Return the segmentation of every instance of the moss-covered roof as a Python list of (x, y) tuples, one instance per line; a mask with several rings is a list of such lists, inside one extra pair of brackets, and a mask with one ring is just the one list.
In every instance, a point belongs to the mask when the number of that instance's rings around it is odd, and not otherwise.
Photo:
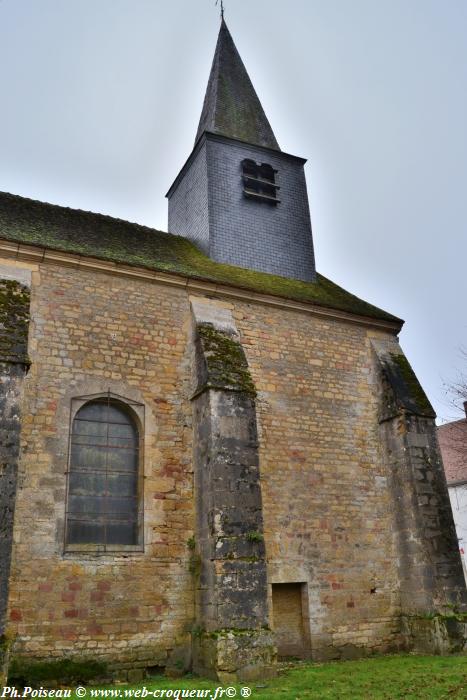
[(363, 316), (403, 324), (398, 318), (354, 296), (321, 275), (312, 283), (283, 278), (278, 276), (214, 262), (189, 241), (184, 238), (152, 229), (148, 227), (103, 215), (49, 204), (6, 193), (0, 193), (0, 238), (21, 243), (142, 267), (220, 284), (231, 285), (255, 292), (317, 305)]

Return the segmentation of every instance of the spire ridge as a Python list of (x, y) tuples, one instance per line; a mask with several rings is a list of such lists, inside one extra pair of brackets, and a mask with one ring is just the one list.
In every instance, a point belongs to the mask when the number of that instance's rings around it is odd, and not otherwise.
[(234, 138), (253, 144), (279, 150), (280, 148), (251, 81), (226, 24), (223, 12), (223, 5), (221, 1), (221, 24), (195, 142), (207, 131)]

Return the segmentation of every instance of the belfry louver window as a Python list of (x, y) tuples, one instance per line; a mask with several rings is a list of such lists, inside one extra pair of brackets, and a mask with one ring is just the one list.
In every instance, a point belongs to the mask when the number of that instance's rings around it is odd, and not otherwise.
[(245, 196), (251, 198), (267, 202), (273, 204), (279, 203), (280, 201), (277, 195), (280, 188), (275, 182), (277, 170), (267, 163), (263, 163), (259, 164), (249, 158), (242, 161), (242, 168), (243, 190)]

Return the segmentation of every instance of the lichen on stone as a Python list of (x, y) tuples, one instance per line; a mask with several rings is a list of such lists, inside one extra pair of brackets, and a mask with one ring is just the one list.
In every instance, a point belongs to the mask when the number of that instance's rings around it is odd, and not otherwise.
[(256, 397), (256, 390), (248, 366), (245, 354), (240, 342), (233, 335), (217, 330), (211, 323), (202, 323), (197, 325), (197, 331), (205, 363), (205, 376), (201, 385), (197, 389), (197, 394), (206, 388), (243, 392), (251, 397)]
[(435, 417), (435, 413), (412, 368), (405, 355), (398, 353), (390, 353), (387, 357), (385, 364), (386, 373), (390, 384), (394, 393), (397, 405), (410, 413), (430, 417)]
[(6, 279), (0, 279), (0, 362), (14, 362), (28, 364), (27, 347), (30, 296), (29, 289), (18, 281)]

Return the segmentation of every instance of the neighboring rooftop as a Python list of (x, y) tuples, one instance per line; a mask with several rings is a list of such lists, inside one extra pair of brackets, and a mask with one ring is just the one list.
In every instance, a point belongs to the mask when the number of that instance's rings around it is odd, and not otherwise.
[(437, 430), (439, 442), (443, 460), (446, 477), (448, 485), (467, 483), (467, 400), (464, 404), (464, 409), (466, 413), (466, 418), (441, 425)]
[(215, 262), (206, 256), (193, 244), (185, 238), (108, 216), (49, 204), (6, 193), (0, 193), (0, 238), (10, 241), (136, 266), (177, 274), (196, 279), (227, 285), (231, 285), (252, 291), (316, 305), (402, 325), (402, 320), (356, 297), (318, 273), (316, 282), (304, 282)]
[(195, 142), (207, 131), (241, 140), (252, 144), (280, 150), (279, 146), (254, 88), (224, 20), (222, 19), (215, 52)]

